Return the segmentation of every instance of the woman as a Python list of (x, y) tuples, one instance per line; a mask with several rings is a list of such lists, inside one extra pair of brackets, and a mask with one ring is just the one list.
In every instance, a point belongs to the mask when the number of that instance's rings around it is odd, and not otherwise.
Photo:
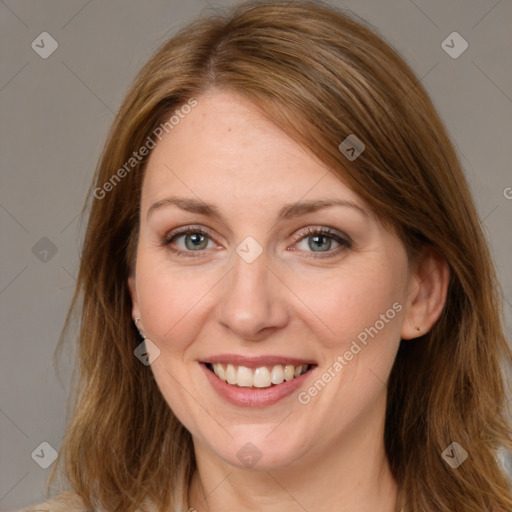
[(511, 447), (502, 369), (512, 363), (512, 356), (503, 335), (496, 278), (474, 206), (453, 147), (422, 85), (395, 51), (364, 25), (318, 2), (244, 3), (227, 18), (199, 19), (163, 45), (141, 71), (123, 103), (106, 144), (91, 191), (92, 202), (72, 312), (81, 311), (77, 358), (79, 373), (73, 413), (58, 458), (72, 491), (46, 504), (46, 510), (171, 511), (193, 510), (346, 511), (511, 511), (512, 492), (499, 458), (500, 449)]

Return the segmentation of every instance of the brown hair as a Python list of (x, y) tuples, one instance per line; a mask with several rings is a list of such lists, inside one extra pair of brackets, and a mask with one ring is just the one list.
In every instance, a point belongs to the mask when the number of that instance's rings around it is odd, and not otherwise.
[[(512, 496), (509, 482), (497, 459), (499, 447), (512, 448), (511, 428), (505, 415), (506, 397), (500, 363), (510, 368), (512, 356), (503, 334), (499, 288), (483, 232), (455, 151), (425, 90), (401, 57), (365, 24), (318, 1), (244, 3), (228, 14), (200, 18), (164, 43), (141, 70), (116, 116), (91, 188), (91, 204), (76, 291), (58, 350), (76, 314), (79, 318), (76, 365), (78, 378), (73, 399), (73, 412), (62, 443), (59, 461), (49, 477), (52, 482), (61, 466), (69, 484), (88, 507), (101, 506), (112, 512), (134, 511), (149, 500), (159, 505), (159, 511), (174, 510), (184, 496), (195, 466), (191, 436), (173, 414), (156, 385), (150, 367), (142, 365), (132, 352), (141, 340), (133, 324), (127, 281), (132, 271), (137, 239), (141, 184), (148, 154), (112, 182), (112, 178), (154, 134), (154, 130), (179, 108), (213, 88), (232, 91), (251, 100), (274, 123), (333, 170), (397, 232), (411, 255), (427, 243), (444, 256), (450, 268), (450, 280), (444, 312), (430, 332), (416, 340), (402, 342), (389, 380), (385, 443), (389, 463), (406, 500), (404, 511), (512, 511)], [(440, 454), (454, 440), (469, 452), (469, 457), (456, 471), (446, 464)], [(337, 147), (349, 134), (355, 134), (367, 147), (355, 161), (349, 161)]]

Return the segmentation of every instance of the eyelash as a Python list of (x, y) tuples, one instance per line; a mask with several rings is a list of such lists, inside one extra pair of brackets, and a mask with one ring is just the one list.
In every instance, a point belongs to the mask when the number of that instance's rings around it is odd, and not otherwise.
[[(323, 258), (331, 258), (337, 256), (340, 251), (352, 248), (352, 241), (346, 234), (344, 238), (338, 235), (329, 228), (325, 227), (317, 228), (310, 227), (294, 236), (295, 243), (299, 242), (307, 238), (318, 235), (324, 236), (339, 243), (340, 247), (325, 253), (320, 252), (313, 256), (306, 256), (306, 258), (320, 259)], [(166, 247), (176, 255), (180, 257), (197, 257), (201, 256), (205, 249), (198, 251), (189, 251), (171, 248), (170, 244), (178, 237), (189, 234), (199, 234), (207, 236), (211, 239), (211, 232), (203, 227), (195, 226), (189, 226), (187, 228), (168, 233), (162, 240), (161, 245)]]

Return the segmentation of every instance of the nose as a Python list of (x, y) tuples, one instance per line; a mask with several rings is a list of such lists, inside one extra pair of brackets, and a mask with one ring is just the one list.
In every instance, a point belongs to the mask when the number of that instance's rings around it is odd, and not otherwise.
[(217, 319), (224, 328), (229, 330), (239, 338), (249, 341), (260, 341), (266, 338), (272, 332), (285, 326), (288, 321), (288, 310), (285, 302), (286, 288), (283, 283), (270, 268), (264, 251), (256, 260), (249, 263), (235, 253), (233, 268), (224, 281), (221, 298), (217, 306)]

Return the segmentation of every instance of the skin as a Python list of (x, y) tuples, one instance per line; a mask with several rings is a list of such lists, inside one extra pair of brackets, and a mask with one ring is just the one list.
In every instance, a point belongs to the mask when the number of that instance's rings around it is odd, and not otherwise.
[[(341, 179), (264, 117), (248, 101), (232, 93), (212, 91), (198, 99), (198, 105), (152, 150), (142, 187), (140, 232), (135, 271), (129, 282), (133, 305), (133, 318), (140, 318), (138, 325), (160, 350), (160, 355), (150, 366), (166, 402), (193, 436), (198, 468), (189, 493), (189, 506), (201, 511), (237, 510), (391, 512), (397, 507), (397, 486), (389, 470), (383, 443), (386, 384), (401, 338), (410, 339), (428, 331), (439, 316), (445, 300), (448, 277), (447, 263), (428, 251), (414, 264), (409, 262), (403, 244), (395, 234), (385, 229), (358, 195), (344, 185)], [(283, 355), (314, 360), (318, 366), (298, 392), (307, 390), (351, 345), (356, 336), (374, 323), (397, 302), (403, 307), (321, 391), (306, 404), (299, 403), (296, 392), (273, 405), (259, 408), (234, 406), (218, 395), (209, 384), (198, 362), (214, 354)], [(277, 213), (284, 204), (317, 199), (339, 199), (352, 202), (360, 208), (337, 205), (291, 219), (276, 220)], [(162, 206), (147, 214), (151, 205), (172, 195), (199, 200), (215, 205), (225, 217), (225, 222), (173, 206)], [(194, 243), (183, 234), (166, 245), (165, 238), (172, 229), (189, 226), (209, 228), (211, 234), (197, 242), (196, 257), (176, 256), (170, 248), (194, 251)], [(320, 249), (310, 248), (307, 228), (330, 227), (335, 234), (353, 239), (350, 247), (320, 239)], [(248, 236), (252, 236), (264, 250), (252, 263), (245, 262), (234, 249)], [(258, 464), (248, 469), (236, 454), (249, 441), (262, 453)]]

